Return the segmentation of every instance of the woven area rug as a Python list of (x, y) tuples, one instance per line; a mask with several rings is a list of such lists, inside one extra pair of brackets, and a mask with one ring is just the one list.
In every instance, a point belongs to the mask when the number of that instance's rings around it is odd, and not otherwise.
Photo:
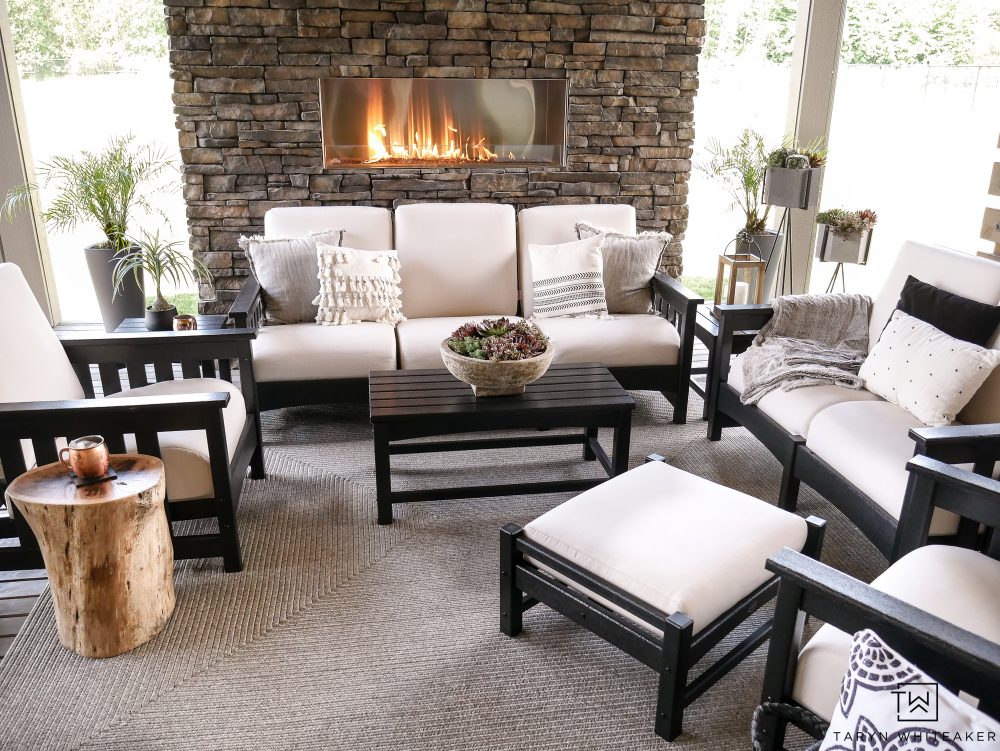
[[(565, 499), (563, 494), (397, 505), (393, 526), (375, 526), (373, 456), (366, 408), (286, 409), (264, 415), (268, 479), (247, 484), (239, 514), (246, 566), (241, 574), (224, 574), (217, 562), (181, 562), (176, 567), (177, 609), (163, 634), (132, 652), (109, 660), (87, 660), (58, 646), (50, 597), (44, 593), (0, 667), (0, 749), (67, 749), (613, 749), (748, 749), (749, 721), (759, 693), (766, 648), (762, 648), (687, 710), (684, 735), (670, 745), (652, 733), (656, 678), (649, 670), (541, 605), (526, 613), (524, 634), (511, 640), (498, 631), (498, 528), (506, 521), (526, 522)], [(778, 464), (747, 432), (729, 429), (720, 443), (708, 443), (696, 399), (685, 427), (669, 423), (670, 407), (658, 394), (638, 393), (632, 440), (632, 466), (654, 450), (679, 467), (773, 502), (780, 477)], [(593, 475), (596, 465), (579, 461), (580, 446), (394, 457), (394, 479), (402, 489), (426, 483), (485, 484), (532, 477), (567, 478)], [(829, 519), (824, 560), (868, 581), (885, 566), (877, 552), (829, 505), (804, 488), (799, 510)]]

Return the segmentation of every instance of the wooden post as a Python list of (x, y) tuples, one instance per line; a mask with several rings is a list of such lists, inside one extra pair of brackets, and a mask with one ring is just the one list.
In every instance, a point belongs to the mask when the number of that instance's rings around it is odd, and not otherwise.
[(17, 477), (6, 492), (30, 526), (39, 542), (50, 581), (60, 644), (86, 657), (110, 657), (126, 652), (148, 641), (162, 630), (174, 610), (173, 551), (164, 508), (165, 483), (162, 461), (154, 457), (141, 455), (112, 455), (111, 463), (118, 476), (115, 480), (77, 488), (62, 463), (49, 464)]

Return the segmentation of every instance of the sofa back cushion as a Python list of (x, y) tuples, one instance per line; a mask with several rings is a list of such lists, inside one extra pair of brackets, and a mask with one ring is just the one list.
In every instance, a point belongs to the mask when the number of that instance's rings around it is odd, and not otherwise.
[(518, 243), (519, 287), (521, 291), (521, 308), (523, 317), (530, 317), (533, 312), (531, 294), (533, 280), (528, 245), (556, 245), (577, 240), (576, 223), (581, 221), (627, 234), (634, 234), (636, 230), (636, 213), (633, 206), (624, 204), (571, 204), (567, 205), (539, 206), (522, 210), (518, 216)]
[(12, 263), (0, 263), (0, 347), (5, 365), (0, 370), (0, 403), (82, 399), (85, 395), (74, 370), (47, 318), (32, 293), (20, 269)]
[(365, 250), (386, 250), (392, 248), (392, 223), (390, 210), (384, 208), (361, 206), (316, 206), (312, 207), (282, 207), (268, 210), (264, 216), (265, 238), (299, 238), (311, 233), (333, 230), (344, 230), (342, 246)]
[[(904, 285), (909, 275), (929, 284), (973, 300), (994, 305), (1000, 303), (1000, 263), (938, 246), (908, 241), (903, 244), (881, 290), (874, 300), (870, 329), (870, 348), (874, 346), (897, 306)], [(959, 416), (958, 421), (971, 424), (1000, 422), (1000, 368), (987, 379)], [(990, 344), (991, 348), (1000, 348), (995, 335)]]
[(408, 318), (491, 315), (514, 315), (517, 308), (516, 234), (514, 208), (508, 205), (487, 203), (423, 203), (399, 206), (395, 212), (395, 247), (399, 256), (403, 307), (403, 314)]

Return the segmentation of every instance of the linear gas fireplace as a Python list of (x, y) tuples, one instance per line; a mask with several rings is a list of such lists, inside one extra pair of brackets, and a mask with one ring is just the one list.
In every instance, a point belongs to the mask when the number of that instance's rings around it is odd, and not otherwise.
[(530, 165), (561, 166), (565, 163), (567, 108), (567, 80), (561, 79), (506, 80), (480, 79), (322, 78), (320, 89), (324, 159), (326, 168), (475, 167), (501, 167)]

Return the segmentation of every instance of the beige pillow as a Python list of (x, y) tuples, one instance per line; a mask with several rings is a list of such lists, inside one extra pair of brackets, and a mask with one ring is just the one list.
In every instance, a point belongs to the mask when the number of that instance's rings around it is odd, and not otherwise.
[(603, 270), (599, 238), (594, 237), (576, 241), (553, 245), (529, 244), (528, 249), (532, 275), (532, 318), (578, 317), (589, 318), (607, 318), (608, 314), (602, 276)]
[(651, 279), (658, 270), (667, 247), (673, 241), (673, 236), (665, 232), (643, 232), (637, 235), (630, 235), (578, 221), (576, 231), (579, 238), (600, 237), (603, 260), (603, 277), (609, 314), (649, 313), (652, 308)]
[(366, 251), (320, 244), (317, 249), (319, 273), (319, 294), (313, 301), (318, 307), (316, 322), (322, 325), (345, 325), (366, 321), (395, 324), (405, 319), (402, 312), (399, 263), (396, 251)]
[(272, 239), (256, 236), (240, 238), (239, 245), (246, 253), (250, 263), (251, 270), (261, 287), (266, 325), (292, 324), (316, 321), (317, 309), (313, 301), (319, 288), (316, 263), (318, 243), (335, 246), (341, 245), (345, 230), (329, 230), (310, 234), (300, 238)]

